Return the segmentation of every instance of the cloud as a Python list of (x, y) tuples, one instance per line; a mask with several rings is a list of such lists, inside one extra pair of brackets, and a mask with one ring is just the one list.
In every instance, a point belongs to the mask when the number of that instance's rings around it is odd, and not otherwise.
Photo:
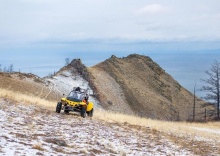
[(0, 7), (0, 45), (15, 44), (21, 45), (22, 42), (24, 45), (38, 43), (53, 41), (65, 43), (66, 42), (70, 43), (72, 42), (85, 40), (86, 41), (91, 39), (108, 41), (114, 39), (118, 39), (121, 44), (122, 39), (126, 41), (147, 40), (155, 41), (170, 40), (175, 40), (177, 39), (184, 40), (195, 39), (206, 40), (210, 38), (219, 40), (220, 36), (219, 29), (220, 25), (219, 14), (219, 9), (220, 1), (203, 1), (199, 4), (200, 0), (191, 1), (189, 0), (184, 1), (166, 0), (168, 1), (160, 0), (155, 1), (151, 0), (141, 0), (137, 1), (129, 0), (121, 0), (120, 2), (117, 0), (83, 0), (79, 1), (69, 0), (62, 1), (58, 0), (2, 0)]
[(168, 9), (170, 8), (161, 5), (159, 4), (150, 4), (152, 5), (147, 5), (137, 10), (136, 13), (138, 15), (150, 15), (148, 14), (152, 15), (157, 14), (164, 13), (170, 10)]

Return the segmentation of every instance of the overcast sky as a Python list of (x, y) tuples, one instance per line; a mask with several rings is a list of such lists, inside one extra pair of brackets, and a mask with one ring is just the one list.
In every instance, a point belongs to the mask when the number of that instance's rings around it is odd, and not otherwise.
[(127, 56), (132, 53), (144, 54), (150, 56), (176, 79), (190, 90), (195, 81), (203, 77), (204, 70), (207, 70), (213, 58), (220, 59), (220, 0), (0, 0), (0, 64), (2, 68), (14, 64), (15, 70), (25, 72), (32, 72), (38, 75), (43, 76), (54, 71), (58, 71), (64, 64), (65, 58), (82, 58), (84, 64), (91, 66), (103, 61), (108, 58), (113, 54), (119, 57)]
[(220, 42), (220, 0), (0, 0), (0, 47), (15, 46), (24, 46), (38, 44), (58, 44), (89, 42), (127, 43), (144, 42)]

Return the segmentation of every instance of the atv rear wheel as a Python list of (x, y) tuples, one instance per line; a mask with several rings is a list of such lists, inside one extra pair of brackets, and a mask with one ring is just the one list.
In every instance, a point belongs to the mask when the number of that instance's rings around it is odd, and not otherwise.
[(67, 106), (64, 107), (64, 112), (68, 114), (69, 112), (69, 107)]
[(81, 115), (81, 117), (85, 118), (86, 116), (86, 109), (84, 108), (82, 108), (80, 113)]
[(56, 108), (56, 112), (59, 113), (61, 112), (62, 104), (61, 102), (58, 102)]

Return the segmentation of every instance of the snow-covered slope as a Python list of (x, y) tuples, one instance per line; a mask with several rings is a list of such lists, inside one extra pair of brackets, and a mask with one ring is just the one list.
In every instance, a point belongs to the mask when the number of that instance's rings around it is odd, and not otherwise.
[(37, 155), (50, 156), (52, 155), (67, 156), (77, 155), (82, 156), (88, 155), (93, 156), (128, 156), (165, 155), (193, 155), (189, 150), (179, 147), (163, 136), (159, 135), (149, 128), (144, 128), (143, 130), (139, 130), (131, 125), (125, 124), (109, 123), (97, 120), (96, 119), (82, 118), (76, 114), (72, 114), (67, 115), (63, 113), (59, 114), (44, 108), (37, 107), (32, 105), (14, 104), (8, 102), (0, 99), (1, 104), (0, 111), (1, 116), (0, 121), (0, 126), (1, 130), (0, 137), (0, 155), (5, 156), (30, 156)]
[(55, 76), (50, 77), (46, 77), (45, 80), (51, 83), (48, 83), (52, 86), (53, 90), (60, 93), (61, 94), (65, 94), (66, 97), (68, 95), (70, 91), (72, 91), (74, 87), (80, 87), (84, 89), (88, 89), (89, 91), (89, 101), (93, 102), (95, 105), (95, 107), (100, 107), (99, 103), (97, 99), (93, 97), (93, 91), (90, 87), (88, 82), (84, 79), (83, 80), (82, 76), (77, 73), (71, 73), (73, 72), (69, 69), (59, 71)]

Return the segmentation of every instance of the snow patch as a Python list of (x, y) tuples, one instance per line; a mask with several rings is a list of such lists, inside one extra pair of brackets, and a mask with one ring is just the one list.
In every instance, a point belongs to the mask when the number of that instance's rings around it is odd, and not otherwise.
[(190, 127), (196, 130), (210, 133), (214, 133), (220, 135), (220, 131), (217, 129), (204, 128), (194, 127)]
[[(152, 155), (191, 155), (193, 154), (184, 149), (180, 149), (171, 142), (160, 136), (149, 134), (151, 131), (134, 131), (125, 125), (121, 125), (112, 123), (107, 123), (96, 120), (90, 120), (90, 118), (82, 118), (74, 114), (67, 115), (63, 113), (59, 114), (52, 112), (47, 113), (44, 108), (39, 108), (31, 106), (26, 106), (26, 109), (22, 109), (25, 107), (22, 104), (18, 105), (11, 104), (6, 107), (1, 107), (0, 110), (1, 115), (0, 122), (1, 133), (0, 136), (0, 155), (6, 156), (11, 155), (21, 156), (26, 155), (43, 155), (47, 156), (54, 155), (58, 155), (62, 156), (69, 155), (87, 155), (108, 156), (113, 155), (130, 156), (139, 155), (137, 156)], [(35, 112), (31, 114), (26, 112)]]
[(65, 71), (60, 72), (56, 75), (52, 77), (49, 77), (45, 78), (46, 82), (47, 80), (54, 91), (61, 93), (59, 94), (64, 94), (66, 97), (69, 93), (69, 92), (73, 90), (73, 87), (80, 87), (84, 89), (88, 89), (89, 93), (89, 101), (93, 102), (95, 105), (95, 107), (101, 107), (98, 100), (97, 99), (93, 97), (93, 91), (89, 85), (88, 81), (87, 81), (84, 79), (78, 74), (74, 74), (69, 70), (63, 70)]

